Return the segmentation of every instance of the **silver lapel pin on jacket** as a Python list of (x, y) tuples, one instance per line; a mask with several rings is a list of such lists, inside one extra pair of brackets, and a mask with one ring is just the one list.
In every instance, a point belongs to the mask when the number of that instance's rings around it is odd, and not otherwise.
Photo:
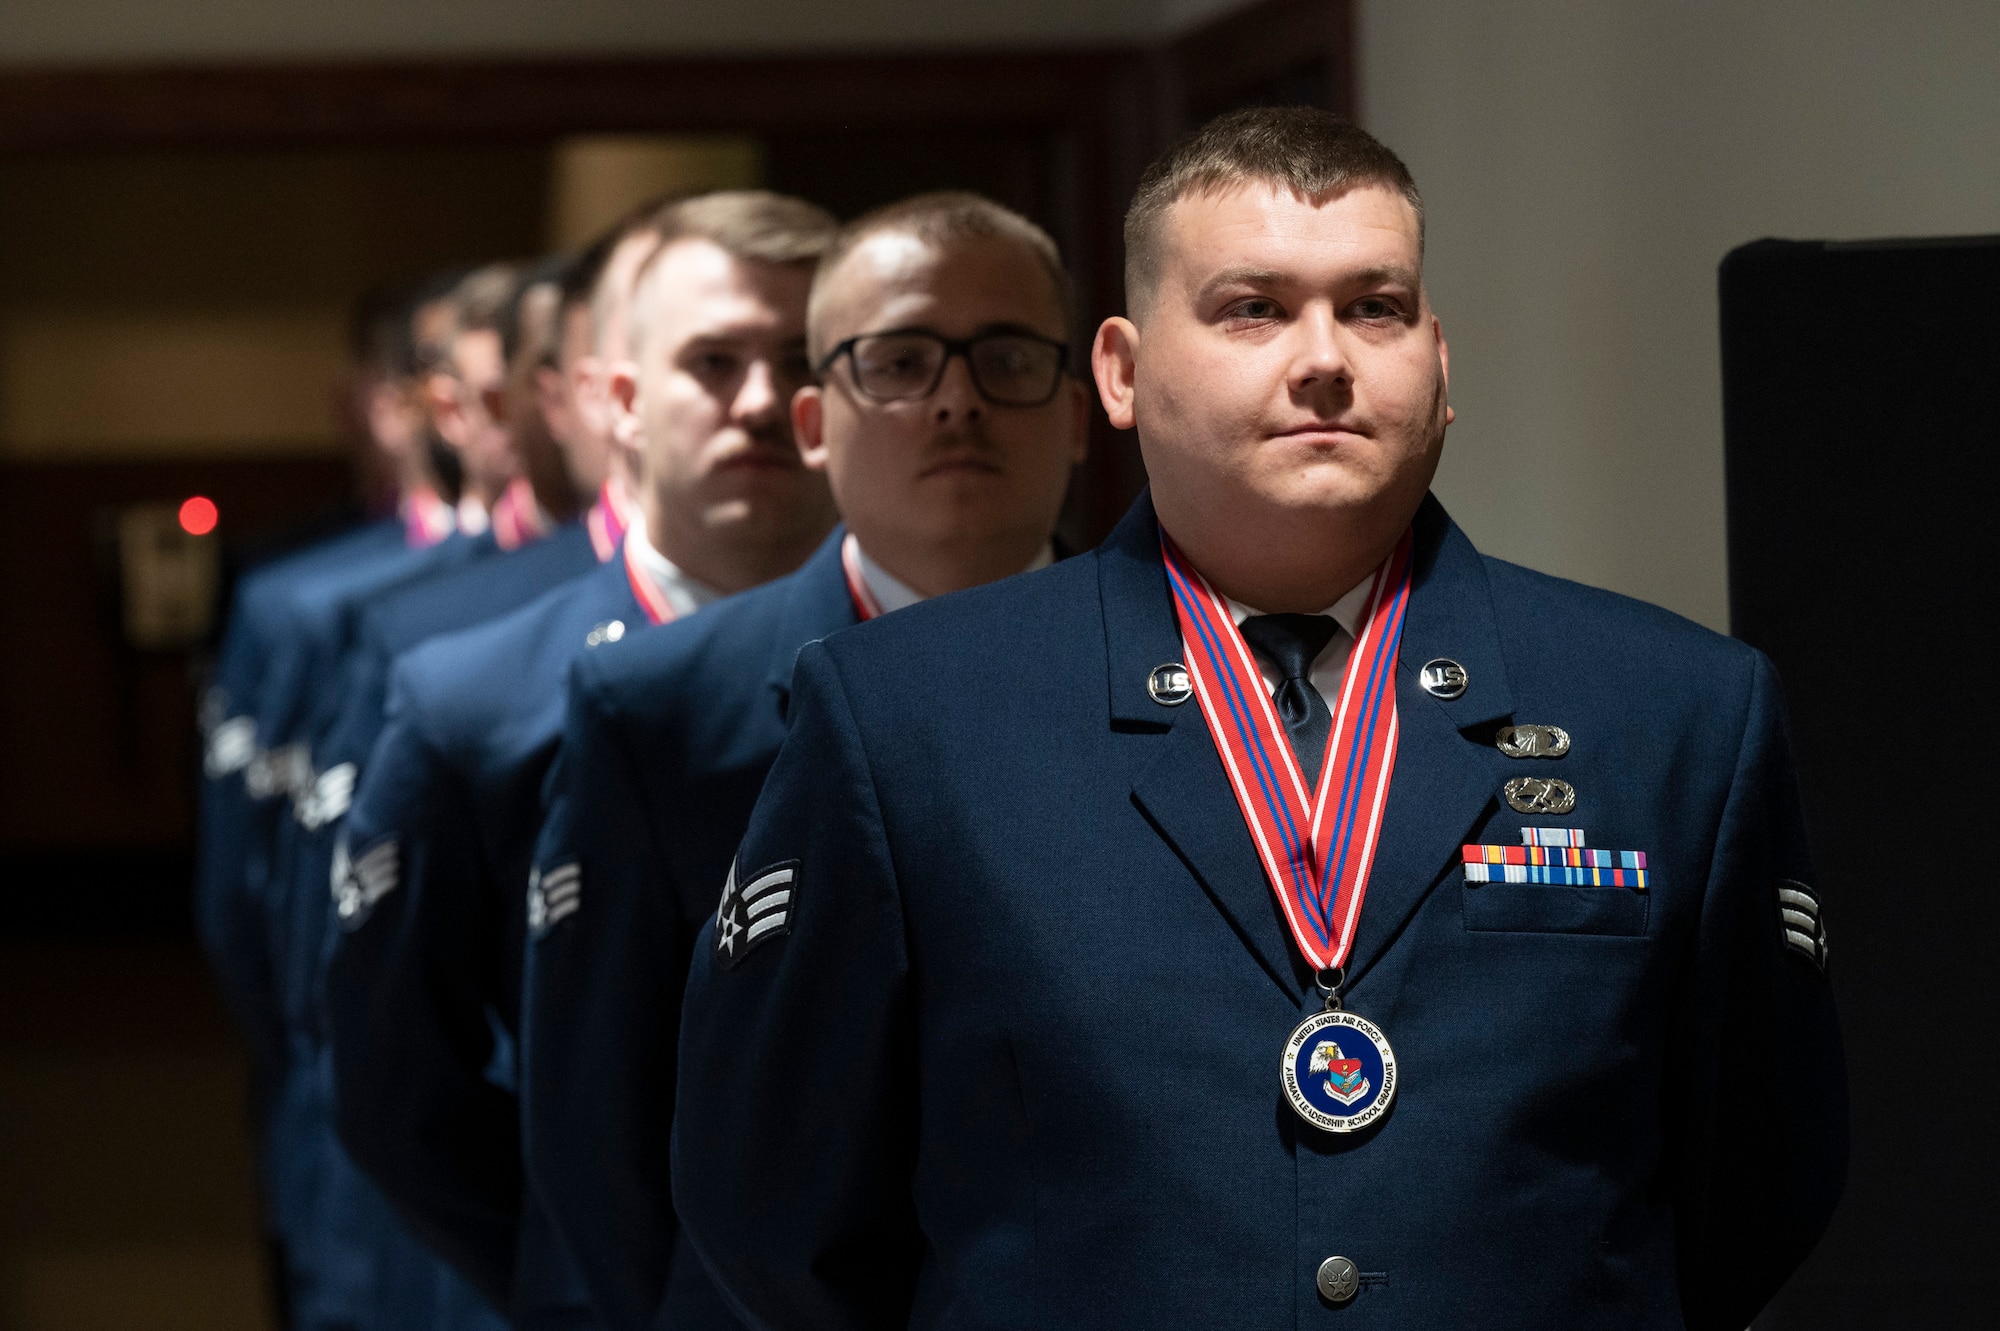
[(1464, 694), (1469, 682), (1468, 673), (1460, 663), (1448, 658), (1435, 658), (1425, 663), (1420, 669), (1419, 680), (1422, 687), (1434, 697), (1445, 700), (1454, 699)]
[(1568, 732), (1561, 727), (1531, 724), (1500, 727), (1495, 736), (1496, 747), (1508, 757), (1519, 759), (1547, 758), (1552, 759), (1561, 758), (1569, 752), (1571, 740)]
[(1171, 662), (1158, 666), (1150, 673), (1147, 685), (1150, 696), (1157, 702), (1166, 706), (1179, 706), (1192, 696), (1192, 685), (1187, 671), (1181, 663)]
[(1564, 780), (1521, 777), (1507, 781), (1503, 788), (1504, 797), (1511, 808), (1523, 814), (1552, 815), (1567, 814), (1574, 809), (1576, 801), (1576, 789)]

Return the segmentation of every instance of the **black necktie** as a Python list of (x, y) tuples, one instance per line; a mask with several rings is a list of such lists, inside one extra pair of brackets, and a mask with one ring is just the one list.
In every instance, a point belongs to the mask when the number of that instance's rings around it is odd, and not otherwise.
[(1272, 693), (1273, 702), (1311, 789), (1317, 786), (1332, 723), (1331, 711), (1309, 678), (1312, 664), (1340, 628), (1335, 619), (1325, 615), (1284, 613), (1248, 617), (1238, 626), (1246, 642), (1258, 656), (1278, 670), (1283, 677)]

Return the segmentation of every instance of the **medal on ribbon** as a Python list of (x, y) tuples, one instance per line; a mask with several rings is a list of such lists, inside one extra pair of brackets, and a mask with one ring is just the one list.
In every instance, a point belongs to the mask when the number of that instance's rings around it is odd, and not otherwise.
[(1183, 640), (1186, 670), (1270, 884), (1301, 953), (1320, 976), (1327, 1004), (1295, 1028), (1282, 1051), (1281, 1085), (1299, 1117), (1329, 1132), (1351, 1132), (1367, 1127), (1390, 1108), (1398, 1078), (1393, 1050), (1378, 1026), (1342, 1008), (1341, 979), (1363, 905), (1394, 765), (1397, 741), (1396, 662), (1409, 594), (1412, 536), (1408, 531), (1373, 575), (1356, 642), (1348, 659), (1316, 788), (1309, 788), (1255, 660), (1223, 597), (1189, 565), (1163, 530), (1162, 547)]

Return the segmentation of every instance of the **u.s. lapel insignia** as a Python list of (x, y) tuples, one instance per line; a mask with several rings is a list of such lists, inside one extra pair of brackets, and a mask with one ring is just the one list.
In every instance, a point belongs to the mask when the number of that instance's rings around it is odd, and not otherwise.
[(1148, 692), (1154, 701), (1164, 706), (1179, 706), (1192, 697), (1193, 691), (1190, 677), (1184, 665), (1178, 662), (1169, 662), (1156, 667), (1148, 677)]
[(358, 856), (351, 855), (344, 831), (335, 844), (330, 883), (338, 924), (342, 930), (351, 932), (365, 923), (375, 906), (399, 885), (399, 840), (393, 836), (376, 842)]
[(1810, 887), (1794, 880), (1779, 879), (1775, 887), (1784, 944), (1787, 948), (1809, 960), (1823, 973), (1826, 965), (1827, 941), (1816, 892)]
[(724, 968), (732, 968), (757, 947), (789, 932), (789, 920), (795, 898), (800, 861), (791, 859), (740, 877), (733, 861), (725, 883), (716, 918), (715, 958)]
[(1419, 682), (1426, 692), (1442, 700), (1453, 700), (1463, 695), (1469, 684), (1469, 675), (1466, 669), (1458, 662), (1449, 658), (1436, 658), (1424, 663), (1419, 672)]
[(1501, 727), (1495, 734), (1496, 747), (1508, 757), (1519, 759), (1545, 758), (1554, 759), (1563, 757), (1570, 749), (1570, 735), (1561, 727), (1542, 725), (1515, 725)]
[(545, 874), (538, 865), (531, 869), (527, 894), (527, 924), (531, 936), (537, 940), (545, 937), (554, 926), (577, 911), (580, 906), (581, 876), (579, 862), (572, 861), (549, 868)]
[(1573, 811), (1576, 801), (1576, 792), (1573, 786), (1561, 779), (1521, 777), (1507, 781), (1503, 787), (1503, 794), (1510, 807), (1519, 813), (1539, 815), (1562, 815)]

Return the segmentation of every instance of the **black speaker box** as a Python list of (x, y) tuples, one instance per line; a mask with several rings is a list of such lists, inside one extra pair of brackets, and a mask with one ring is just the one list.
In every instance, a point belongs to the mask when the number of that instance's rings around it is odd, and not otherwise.
[(1772, 656), (1786, 685), (1812, 843), (1826, 906), (1830, 964), (1850, 1065), (1854, 1138), (1847, 1194), (1822, 1244), (1758, 1323), (1760, 1330), (2000, 1327), (2000, 732), (2000, 669), (1991, 635), (2000, 605), (2000, 495), (2000, 236), (1964, 239), (1844, 243), (1761, 241), (1731, 252), (1720, 271), (1732, 632)]

